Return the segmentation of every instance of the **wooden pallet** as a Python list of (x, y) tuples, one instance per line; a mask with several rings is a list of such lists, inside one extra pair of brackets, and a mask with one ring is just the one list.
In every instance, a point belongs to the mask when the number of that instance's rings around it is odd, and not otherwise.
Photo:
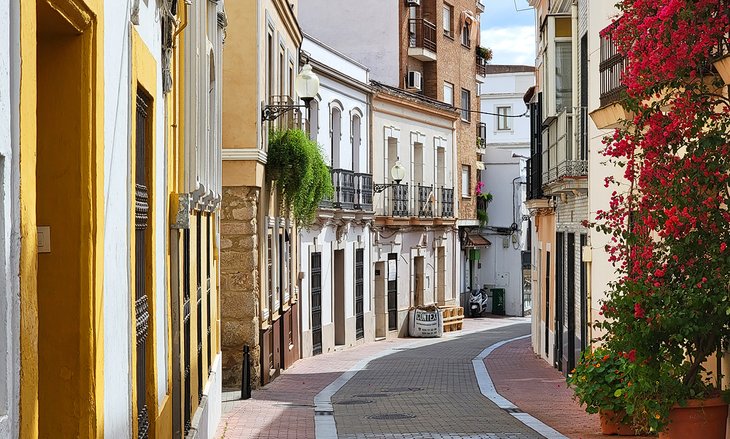
[(464, 316), (463, 307), (450, 306), (448, 307), (441, 307), (443, 314), (443, 332), (450, 332), (454, 331), (461, 330), (463, 326), (463, 320)]

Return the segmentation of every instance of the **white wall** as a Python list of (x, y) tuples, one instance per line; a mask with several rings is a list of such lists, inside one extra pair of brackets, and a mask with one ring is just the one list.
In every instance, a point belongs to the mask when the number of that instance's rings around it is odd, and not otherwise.
[[(398, 157), (406, 172), (406, 177), (401, 184), (413, 183), (413, 143), (418, 140), (423, 144), (424, 161), (422, 185), (436, 185), (435, 165), (437, 145), (442, 145), (444, 152), (445, 167), (444, 184), (445, 188), (455, 188), (454, 180), (456, 173), (454, 157), (455, 153), (453, 123), (448, 119), (424, 113), (420, 113), (376, 99), (373, 104), (372, 144), (373, 150), (372, 174), (374, 183), (390, 182), (391, 178), (389, 162), (388, 137), (398, 139)], [(374, 210), (379, 214), (386, 213), (388, 194), (391, 192), (387, 191), (373, 196)], [(411, 186), (408, 190), (412, 208), (415, 204), (415, 191)], [(458, 194), (454, 192), (454, 213), (458, 212)], [(441, 195), (435, 190), (437, 202)]]
[[(611, 193), (616, 190), (615, 186), (604, 187), (604, 177), (614, 175), (619, 182), (622, 171), (602, 164), (605, 160), (601, 152), (603, 147), (602, 139), (605, 135), (610, 134), (612, 130), (598, 130), (590, 118), (588, 118), (589, 154), (589, 183), (588, 196), (589, 209), (588, 220), (595, 220), (597, 210), (608, 210)], [(599, 79), (600, 47), (600, 41), (599, 32), (611, 23), (611, 19), (617, 12), (610, 2), (591, 2), (589, 6), (588, 55), (588, 112), (594, 111), (600, 107), (600, 83)], [(600, 306), (599, 302), (607, 288), (608, 283), (616, 279), (614, 267), (608, 261), (608, 256), (604, 249), (609, 242), (608, 236), (591, 228), (589, 236), (592, 256), (590, 286), (592, 315), (593, 319), (601, 318), (598, 313)]]
[(130, 122), (131, 110), (130, 91), (130, 11), (128, 3), (108, 0), (104, 4), (104, 82), (105, 86), (104, 107), (104, 137), (105, 141), (104, 160), (104, 297), (104, 431), (105, 437), (131, 437), (131, 385), (130, 374), (131, 354), (130, 337), (131, 331), (129, 245), (130, 240), (129, 207), (131, 202), (129, 157), (131, 153)]
[[(510, 73), (488, 74), (484, 83), (481, 88), (480, 103), (482, 112), (497, 113), (497, 107), (504, 106), (511, 106), (512, 115), (519, 115), (527, 112), (527, 108), (523, 100), (524, 93), (535, 83), (535, 76), (533, 72), (521, 72), (517, 73)], [(497, 116), (490, 114), (482, 114), (481, 119), (487, 126), (487, 144), (495, 146), (529, 145), (530, 139), (530, 119), (528, 114), (524, 117), (514, 117), (510, 119), (512, 129), (508, 131), (501, 131), (497, 129)]]
[[(320, 88), (317, 98), (319, 111), (316, 126), (311, 126), (310, 130), (316, 133), (316, 140), (324, 153), (328, 165), (332, 165), (331, 110), (335, 106), (341, 110), (339, 149), (339, 163), (336, 168), (365, 173), (369, 172), (370, 150), (369, 122), (370, 114), (368, 103), (368, 97), (365, 92), (344, 83), (337, 79), (327, 76), (315, 66), (315, 71), (320, 79)], [(312, 59), (331, 68), (335, 69), (342, 75), (356, 80), (363, 84), (368, 84), (368, 73), (365, 67), (353, 62), (316, 41), (305, 39), (302, 46), (302, 50), (309, 52)], [(354, 115), (360, 115), (360, 143), (356, 151), (359, 155), (357, 160), (353, 160), (353, 132), (352, 121)], [(353, 163), (358, 163), (357, 169), (353, 169)]]
[(17, 3), (6, 0), (0, 0), (0, 275), (0, 438), (17, 437), (19, 429), (19, 373), (20, 369), (19, 348), (19, 297), (12, 292), (18, 291), (19, 254), (18, 187), (18, 154), (13, 145), (17, 145), (18, 102), (18, 88), (19, 62), (13, 58), (18, 54), (18, 40)]
[(299, 0), (299, 22), (304, 32), (371, 68), (371, 79), (393, 86), (401, 85), (398, 62), (399, 58), (399, 1), (389, 0), (370, 0), (366, 1), (356, 0)]

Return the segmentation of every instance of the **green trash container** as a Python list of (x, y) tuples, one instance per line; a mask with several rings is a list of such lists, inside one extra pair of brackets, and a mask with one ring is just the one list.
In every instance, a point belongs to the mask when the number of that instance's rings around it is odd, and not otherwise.
[(497, 315), (505, 315), (505, 290), (502, 288), (491, 288), (492, 298), (492, 314)]

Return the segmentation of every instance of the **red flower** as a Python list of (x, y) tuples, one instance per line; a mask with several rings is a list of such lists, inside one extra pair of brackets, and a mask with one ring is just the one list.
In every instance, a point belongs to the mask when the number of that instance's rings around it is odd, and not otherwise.
[(644, 310), (642, 309), (641, 304), (637, 302), (634, 307), (634, 317), (637, 318), (644, 318), (645, 314)]
[(723, 242), (723, 243), (720, 244), (720, 252), (724, 252), (726, 250), (727, 246), (727, 244)]
[(635, 362), (636, 356), (636, 351), (637, 350), (633, 349), (627, 353), (626, 358), (631, 362)]

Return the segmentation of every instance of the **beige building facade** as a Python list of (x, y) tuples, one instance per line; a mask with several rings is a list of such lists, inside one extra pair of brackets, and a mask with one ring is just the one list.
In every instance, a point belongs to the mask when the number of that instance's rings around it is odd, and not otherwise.
[(251, 356), (251, 382), (254, 387), (268, 382), (299, 358), (299, 336), (296, 252), (297, 246), (297, 233), (291, 222), (277, 209), (278, 201), (265, 177), (267, 155), (268, 133), (270, 129), (298, 127), (297, 110), (288, 112), (274, 121), (262, 121), (262, 111), (266, 105), (297, 102), (293, 86), (298, 69), (302, 35), (296, 18), (297, 1), (257, 0), (233, 3), (228, 7), (229, 21), (223, 78), (226, 95), (223, 108), (223, 136), (222, 173), (223, 195), (221, 225), (221, 263), (223, 378), (224, 386), (237, 387), (241, 384), (242, 348), (248, 345)]

